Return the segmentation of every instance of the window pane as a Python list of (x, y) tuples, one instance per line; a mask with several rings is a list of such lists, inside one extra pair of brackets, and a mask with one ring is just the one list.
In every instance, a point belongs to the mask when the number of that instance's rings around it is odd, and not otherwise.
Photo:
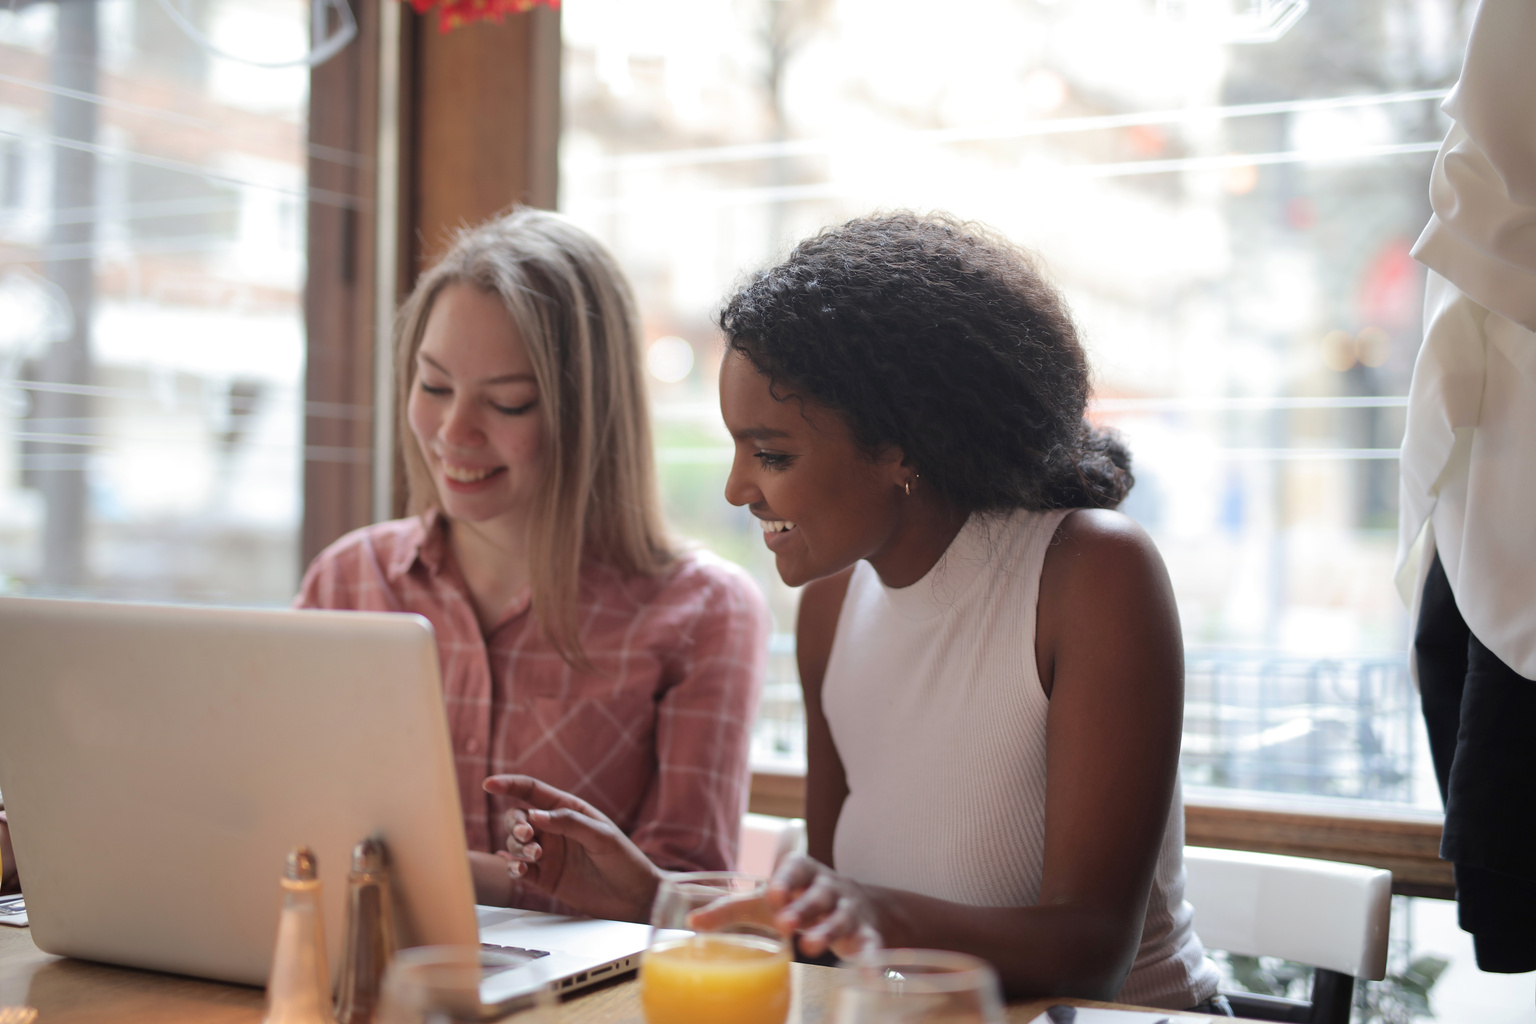
[[(687, 344), (693, 363), (652, 375), (660, 454), (672, 522), (751, 569), (769, 591), (781, 631), (792, 628), (795, 595), (779, 584), (750, 516), (720, 499), (729, 453), (713, 392), (720, 345), (710, 319), (733, 284), (821, 226), (882, 208), (943, 209), (988, 223), (1040, 252), (1072, 304), (1097, 371), (1096, 419), (1122, 431), (1133, 452), (1138, 483), (1124, 508), (1154, 535), (1172, 571), (1191, 660), (1185, 770), (1192, 783), (1438, 805), (1404, 663), (1407, 617), (1393, 589), (1398, 447), (1419, 329), (1422, 277), (1407, 250), (1428, 216), (1428, 171), (1447, 124), (1437, 105), (1456, 78), (1465, 37), (1460, 4), (1351, 0), (1306, 8), (1289, 0), (1178, 5), (1139, 0), (988, 0), (954, 14), (914, 0), (575, 1), (566, 4), (562, 207), (612, 245), (635, 280), (652, 345)], [(781, 637), (757, 754), (793, 764), (799, 755), (791, 640)]]
[(216, 55), (215, 50), (257, 62), (293, 61), (309, 50), (309, 6), (296, 0), (174, 0), (189, 28), (176, 25), (156, 0), (61, 0), (0, 8), (0, 580), (14, 592), (234, 603), (287, 603), (297, 584), (305, 346), (301, 299), (304, 278), (308, 68), (260, 68)]

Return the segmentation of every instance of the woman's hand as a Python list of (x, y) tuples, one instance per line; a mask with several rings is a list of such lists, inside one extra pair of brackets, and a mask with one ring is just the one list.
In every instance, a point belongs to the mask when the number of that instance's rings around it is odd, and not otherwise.
[(20, 890), (20, 882), (16, 867), (16, 862), (12, 846), (7, 818), (3, 810), (0, 810), (0, 895), (9, 895)]
[(583, 913), (599, 918), (647, 922), (662, 873), (608, 817), (585, 801), (525, 775), (495, 775), (487, 778), (483, 785), (487, 792), (507, 798), (514, 806), (505, 814), (508, 831), (507, 850), (497, 852), (507, 863), (508, 874), (515, 880), (525, 880)]
[(876, 925), (877, 913), (874, 902), (865, 888), (811, 858), (797, 855), (786, 859), (775, 873), (769, 887), (768, 903), (775, 910), (774, 925), (787, 936), (798, 933), (800, 950), (808, 956), (818, 956), (829, 948), (840, 957), (848, 959), (864, 950), (878, 948), (883, 944)]

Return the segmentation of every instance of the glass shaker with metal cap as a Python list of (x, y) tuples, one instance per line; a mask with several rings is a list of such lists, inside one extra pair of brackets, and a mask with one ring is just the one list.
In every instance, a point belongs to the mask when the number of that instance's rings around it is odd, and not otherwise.
[(352, 852), (352, 864), (348, 879), (346, 947), (336, 1006), (336, 1018), (339, 1024), (370, 1024), (374, 1019), (384, 972), (397, 947), (384, 845), (379, 839), (370, 837), (357, 843)]
[(289, 853), (282, 882), (283, 900), (276, 944), (267, 986), (268, 1010), (263, 1024), (334, 1024), (330, 995), (330, 976), (327, 964), (316, 857), (308, 847), (300, 846)]

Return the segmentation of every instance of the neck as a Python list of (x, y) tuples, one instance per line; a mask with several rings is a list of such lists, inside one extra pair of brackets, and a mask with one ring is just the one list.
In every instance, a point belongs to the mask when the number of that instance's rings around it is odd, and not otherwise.
[(493, 627), (527, 585), (530, 578), (526, 524), (504, 518), (485, 522), (473, 523), (448, 519), (447, 537), (455, 560), (469, 590), (479, 623), (484, 631)]
[(901, 501), (896, 526), (886, 544), (868, 559), (885, 586), (893, 588), (907, 587), (919, 581), (937, 564), (968, 519), (969, 513), (939, 501), (926, 494), (915, 494)]

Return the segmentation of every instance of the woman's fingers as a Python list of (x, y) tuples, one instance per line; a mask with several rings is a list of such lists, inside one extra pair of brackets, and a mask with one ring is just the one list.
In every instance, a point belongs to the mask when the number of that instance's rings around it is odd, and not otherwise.
[(775, 926), (787, 933), (807, 930), (817, 925), (837, 908), (840, 897), (836, 884), (828, 874), (820, 874), (810, 886), (791, 902), (778, 912), (775, 918)]
[(786, 859), (776, 871), (770, 883), (767, 900), (774, 909), (780, 909), (810, 886), (820, 874), (821, 865), (811, 859), (798, 855)]
[(537, 860), (542, 854), (542, 848), (536, 840), (536, 830), (528, 820), (528, 812), (520, 808), (514, 808), (507, 811), (504, 816), (504, 822), (508, 835), (506, 846), (507, 850), (516, 860)]
[(849, 897), (840, 897), (830, 912), (815, 926), (803, 932), (801, 936), (802, 947), (814, 956), (840, 940), (857, 933), (860, 924), (857, 905)]
[(539, 886), (542, 875), (541, 866), (538, 862), (527, 861), (515, 859), (509, 851), (501, 850), (496, 855), (504, 862), (508, 876), (517, 881), (527, 881)]
[(529, 813), (529, 822), (536, 830), (558, 835), (594, 852), (608, 849), (615, 844), (614, 827), (604, 818), (594, 817), (572, 808), (562, 808), (554, 810), (533, 809)]
[(773, 909), (762, 896), (746, 897), (724, 897), (688, 914), (687, 920), (689, 927), (698, 930), (718, 930), (733, 924), (754, 924), (769, 927), (773, 926)]
[(606, 822), (606, 816), (584, 800), (529, 776), (515, 774), (491, 775), (485, 779), (482, 785), (486, 792), (505, 797), (517, 807), (544, 810), (572, 809)]

